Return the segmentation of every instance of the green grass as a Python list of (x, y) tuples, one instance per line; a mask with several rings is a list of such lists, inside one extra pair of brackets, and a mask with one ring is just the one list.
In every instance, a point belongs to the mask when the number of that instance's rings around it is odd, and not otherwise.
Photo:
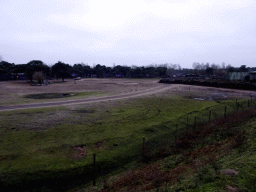
[[(243, 119), (239, 119), (239, 115), (234, 121), (236, 125), (229, 121), (226, 121), (226, 125), (219, 125), (219, 130), (223, 130), (223, 133), (230, 131), (234, 133), (216, 140), (216, 135), (222, 134), (219, 132), (212, 132), (200, 139), (196, 145), (189, 147), (187, 152), (169, 156), (163, 160), (162, 167), (162, 171), (168, 171), (183, 165), (185, 164), (189, 165), (192, 161), (192, 159), (189, 155), (188, 151), (192, 153), (197, 150), (209, 145), (209, 143), (214, 144), (221, 142), (228, 141), (235, 142), (222, 153), (220, 157), (203, 165), (189, 174), (182, 178), (182, 180), (166, 187), (162, 186), (161, 191), (189, 191), (193, 192), (214, 191), (227, 191), (227, 186), (235, 187), (242, 191), (255, 191), (256, 189), (255, 185), (256, 177), (256, 138), (255, 140), (256, 132), (256, 124), (255, 111), (251, 113), (248, 113), (247, 117)], [(238, 171), (238, 175), (228, 176), (219, 172), (225, 169), (233, 169)], [(200, 159), (203, 161), (213, 157), (206, 154), (201, 154), (195, 158)], [(241, 132), (243, 136), (240, 141), (236, 139)], [(223, 128), (227, 125), (228, 129)], [(240, 113), (242, 117), (245, 114)], [(222, 148), (221, 144), (218, 148)]]
[[(160, 191), (226, 191), (227, 186), (237, 187), (239, 189), (243, 191), (255, 191), (256, 171), (255, 173), (256, 163), (256, 138), (255, 140), (256, 132), (256, 119), (251, 116), (256, 113), (254, 112), (246, 114), (247, 112), (240, 111), (238, 115), (233, 115), (225, 123), (228, 129), (222, 127), (223, 124), (218, 124), (219, 130), (224, 129), (222, 132), (213, 132), (200, 138), (195, 146), (188, 146), (188, 149), (183, 152), (176, 155), (171, 155), (165, 159), (164, 163), (162, 163), (162, 171), (168, 171), (176, 168), (177, 167), (192, 163), (193, 158), (189, 157), (189, 153), (206, 146), (211, 143), (212, 144), (230, 139), (236, 139), (239, 134), (244, 130), (246, 131), (242, 140), (237, 139), (238, 144), (234, 143), (228, 151), (224, 151), (223, 156), (198, 168), (195, 173), (187, 174), (181, 176), (181, 181), (182, 182), (167, 186), (163, 185)], [(226, 176), (218, 172), (223, 169), (234, 169), (240, 173), (236, 176)], [(203, 161), (212, 157), (206, 154), (196, 157)], [(86, 188), (81, 191), (89, 191), (93, 188)], [(103, 186), (98, 185), (96, 188), (100, 190)], [(228, 104), (226, 100), (224, 105)], [(217, 135), (223, 135), (220, 137)], [(125, 181), (129, 183), (129, 180)]]
[[(242, 191), (255, 191), (256, 189), (255, 185), (256, 177), (256, 170), (255, 172), (256, 164), (256, 155), (255, 150), (248, 149), (241, 152), (237, 152), (237, 149), (232, 151), (232, 154), (218, 159), (217, 162), (220, 166), (218, 170), (228, 169), (232, 169), (236, 170), (240, 174), (233, 176), (227, 176), (220, 173), (215, 174), (215, 170), (212, 164), (205, 165), (205, 166), (194, 173), (189, 175), (185, 178), (179, 183), (174, 184), (169, 187), (167, 191), (178, 191), (176, 190), (185, 191), (197, 192), (210, 191), (226, 191), (226, 187), (229, 186), (235, 187)], [(255, 145), (255, 138), (254, 143)]]
[[(209, 109), (223, 111), (223, 106), (228, 105), (232, 108), (234, 101), (230, 101), (226, 100), (222, 103), (213, 101), (201, 101), (184, 98), (179, 96), (173, 97), (145, 98), (129, 102), (121, 101), (121, 106), (117, 107), (83, 107), (73, 110), (64, 107), (20, 110), (9, 112), (0, 112), (0, 119), (0, 177), (4, 185), (11, 185), (23, 181), (63, 178), (72, 175), (85, 175), (84, 183), (91, 181), (90, 172), (92, 165), (92, 154), (96, 152), (97, 163), (101, 170), (98, 174), (102, 176), (109, 174), (126, 166), (134, 164), (141, 155), (142, 141), (142, 136), (146, 137), (147, 145), (153, 147), (158, 142), (162, 140), (173, 142), (173, 132), (177, 124), (179, 124), (179, 129), (186, 127), (186, 117), (189, 115), (192, 120), (194, 116), (208, 114)], [(74, 158), (73, 149), (72, 147), (77, 145), (84, 145), (87, 152), (87, 157), (80, 159)], [(102, 140), (102, 145), (97, 149), (96, 144)], [(193, 121), (188, 122), (193, 124)]]

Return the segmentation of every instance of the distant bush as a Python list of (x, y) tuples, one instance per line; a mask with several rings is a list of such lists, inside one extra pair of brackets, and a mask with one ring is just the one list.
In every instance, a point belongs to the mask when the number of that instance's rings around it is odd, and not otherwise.
[(44, 82), (45, 77), (44, 76), (42, 72), (35, 72), (32, 77), (32, 79), (37, 81), (39, 85), (40, 84), (43, 84)]

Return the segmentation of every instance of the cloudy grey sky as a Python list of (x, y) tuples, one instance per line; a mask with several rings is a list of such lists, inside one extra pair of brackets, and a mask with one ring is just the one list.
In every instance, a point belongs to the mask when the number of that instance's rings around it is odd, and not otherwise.
[(100, 64), (112, 67), (114, 62), (117, 65), (135, 65), (140, 66), (145, 65), (167, 63), (180, 64), (182, 68), (192, 68), (192, 62), (226, 63), (237, 67), (244, 65), (251, 67), (256, 67), (256, 0), (0, 0), (0, 54), (5, 61), (18, 64), (28, 62), (32, 60), (40, 60), (49, 65), (61, 61), (72, 65), (76, 63)]

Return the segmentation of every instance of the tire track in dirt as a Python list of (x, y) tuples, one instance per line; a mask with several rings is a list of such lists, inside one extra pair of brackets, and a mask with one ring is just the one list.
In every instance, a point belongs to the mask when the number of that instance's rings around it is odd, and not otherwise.
[(18, 110), (21, 109), (39, 108), (48, 107), (60, 106), (73, 105), (101, 102), (108, 101), (123, 99), (138, 97), (153, 94), (155, 94), (159, 92), (162, 92), (171, 88), (173, 86), (167, 85), (162, 85), (160, 86), (155, 87), (148, 89), (146, 89), (134, 92), (122, 94), (111, 96), (98, 97), (82, 99), (73, 100), (61, 101), (50, 102), (36, 103), (26, 104), (14, 105), (10, 105), (0, 106), (0, 111)]

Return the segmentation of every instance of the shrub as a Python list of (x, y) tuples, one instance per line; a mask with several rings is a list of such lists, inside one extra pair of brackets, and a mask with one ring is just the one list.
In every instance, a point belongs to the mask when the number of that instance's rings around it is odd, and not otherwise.
[(43, 84), (45, 78), (44, 77), (43, 73), (41, 72), (35, 72), (32, 77), (34, 79), (32, 80), (37, 80), (38, 82), (38, 84)]

